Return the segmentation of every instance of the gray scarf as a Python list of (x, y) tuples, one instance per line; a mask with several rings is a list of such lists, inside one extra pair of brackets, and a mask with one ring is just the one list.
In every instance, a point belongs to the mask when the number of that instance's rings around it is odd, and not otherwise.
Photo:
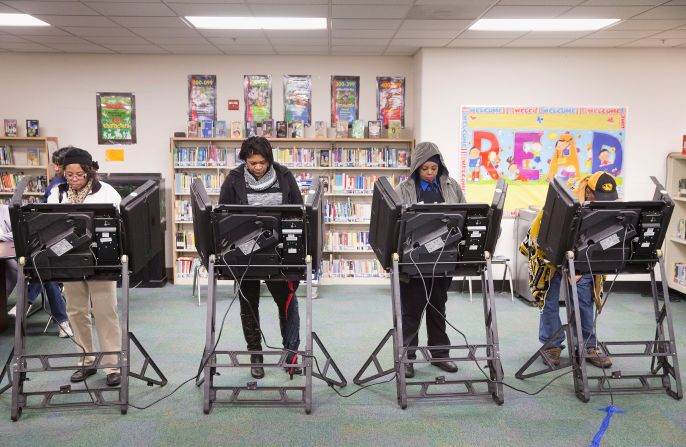
[(250, 173), (246, 166), (244, 172), (244, 176), (246, 184), (248, 188), (254, 191), (262, 191), (266, 190), (272, 186), (275, 182), (277, 180), (275, 170), (271, 164), (268, 171), (258, 180)]

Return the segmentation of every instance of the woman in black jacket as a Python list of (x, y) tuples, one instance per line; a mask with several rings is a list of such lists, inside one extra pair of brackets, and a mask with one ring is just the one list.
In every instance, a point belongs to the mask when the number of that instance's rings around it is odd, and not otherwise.
[[(303, 204), (303, 200), (297, 183), (292, 173), (285, 167), (274, 162), (271, 145), (265, 137), (249, 137), (242, 144), (239, 157), (245, 163), (230, 171), (221, 188), (219, 204), (263, 205)], [(297, 298), (295, 292), (298, 286), (298, 281), (270, 280), (265, 282), (278, 308), (281, 332), (284, 349), (295, 351), (299, 348), (299, 319)], [(241, 296), (240, 301), (241, 319), (248, 351), (262, 351), (259, 317), (259, 294), (260, 282), (256, 280), (244, 280), (241, 284)], [(264, 378), (264, 369), (258, 366), (251, 368), (251, 375), (255, 378)], [(251, 355), (251, 363), (263, 363), (263, 355)], [(297, 354), (289, 353), (287, 357), (288, 363), (297, 363)], [(300, 374), (299, 368), (291, 368), (290, 374)]]

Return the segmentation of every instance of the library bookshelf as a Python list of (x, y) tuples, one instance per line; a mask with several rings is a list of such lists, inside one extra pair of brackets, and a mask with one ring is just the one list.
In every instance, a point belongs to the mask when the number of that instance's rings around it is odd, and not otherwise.
[(30, 182), (24, 195), (24, 201), (30, 203), (40, 203), (49, 182), (50, 174), (49, 141), (54, 140), (48, 137), (14, 137), (0, 136), (0, 203), (8, 204), (14, 192), (17, 184), (22, 177), (28, 175), (35, 178)]
[[(680, 193), (679, 186), (679, 181), (686, 178), (686, 155), (679, 153), (670, 153), (667, 158), (667, 182), (666, 187), (675, 204), (664, 245), (665, 251), (665, 262), (666, 274), (669, 288), (674, 289), (686, 295), (686, 280), (683, 270), (686, 270), (686, 193)], [(682, 270), (680, 276), (678, 270)], [(679, 264), (683, 267), (678, 268)]]
[[(324, 251), (322, 265), (318, 267), (320, 284), (386, 284), (385, 275), (368, 244), (373, 184), (379, 176), (387, 176), (394, 186), (407, 177), (414, 144), (414, 139), (386, 139), (270, 138), (274, 153), (274, 160), (290, 169), (301, 187), (306, 188), (312, 178), (323, 177), (327, 186), (322, 205), (325, 215)], [(194, 271), (199, 265), (193, 243), (192, 217), (188, 188), (193, 178), (202, 178), (211, 200), (217, 203), (221, 186), (228, 172), (240, 162), (237, 155), (243, 139), (220, 138), (171, 138), (170, 147), (173, 188), (173, 276), (175, 284), (192, 284)]]

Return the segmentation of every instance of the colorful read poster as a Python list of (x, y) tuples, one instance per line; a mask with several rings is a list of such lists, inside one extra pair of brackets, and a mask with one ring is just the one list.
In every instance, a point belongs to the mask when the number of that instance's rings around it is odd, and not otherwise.
[(331, 76), (331, 119), (332, 127), (336, 127), (338, 120), (346, 121), (351, 125), (353, 121), (359, 119), (359, 94), (360, 76)]
[(283, 79), (284, 85), (284, 118), (286, 122), (297, 121), (303, 121), (307, 127), (311, 125), (311, 111), (312, 89), (311, 75), (284, 75)]
[(217, 91), (216, 75), (188, 75), (188, 114), (189, 116), (188, 121), (215, 121), (217, 117), (216, 105)]
[(136, 144), (136, 139), (135, 95), (132, 93), (96, 93), (98, 144)]
[(272, 119), (272, 87), (270, 75), (244, 75), (244, 82), (245, 112), (245, 120), (246, 124), (249, 122), (262, 123), (262, 121)]
[(402, 126), (404, 129), (405, 107), (405, 77), (376, 77), (377, 85), (376, 99), (377, 111), (377, 119), (382, 122), (382, 125), (387, 128), (389, 120), (400, 120)]
[(518, 208), (544, 204), (549, 182), (556, 175), (560, 175), (571, 181), (597, 171), (606, 171), (617, 177), (618, 190), (621, 197), (623, 190), (622, 162), (626, 136), (626, 107), (617, 107), (462, 106), (462, 115), (460, 167), (462, 174), (461, 183), (470, 202), (490, 202), (494, 186), (498, 179), (505, 178), (509, 185), (505, 208), (510, 215)]

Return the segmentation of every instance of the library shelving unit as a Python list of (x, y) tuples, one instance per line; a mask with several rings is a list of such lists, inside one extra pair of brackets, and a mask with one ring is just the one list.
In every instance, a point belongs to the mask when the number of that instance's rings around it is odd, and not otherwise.
[[(346, 283), (363, 284), (386, 284), (383, 272), (368, 244), (368, 239), (373, 183), (380, 176), (388, 176), (394, 186), (409, 174), (409, 164), (414, 145), (414, 139), (270, 138), (276, 162), (289, 167), (303, 189), (310, 179), (323, 175), (328, 186), (322, 204), (325, 215), (324, 251), (320, 277), (320, 284)], [(194, 268), (198, 263), (193, 241), (188, 186), (193, 175), (204, 179), (210, 198), (217, 202), (223, 178), (239, 163), (237, 153), (244, 139), (216, 138), (172, 138), (170, 146), (174, 182), (173, 191), (173, 241), (174, 283), (179, 284), (192, 284)]]
[(24, 196), (28, 202), (40, 202), (50, 177), (50, 161), (48, 149), (50, 137), (14, 137), (0, 136), (0, 203), (8, 204), (20, 178), (26, 175), (36, 177), (36, 181), (30, 182)]
[(682, 269), (686, 269), (686, 234), (684, 234), (684, 225), (686, 225), (686, 194), (680, 194), (679, 187), (679, 180), (686, 179), (686, 155), (679, 153), (670, 153), (667, 158), (667, 181), (666, 187), (675, 204), (673, 213), (665, 240), (665, 260), (668, 285), (671, 288), (686, 295), (686, 282), (682, 276), (680, 282), (677, 276), (677, 264), (683, 265)]

